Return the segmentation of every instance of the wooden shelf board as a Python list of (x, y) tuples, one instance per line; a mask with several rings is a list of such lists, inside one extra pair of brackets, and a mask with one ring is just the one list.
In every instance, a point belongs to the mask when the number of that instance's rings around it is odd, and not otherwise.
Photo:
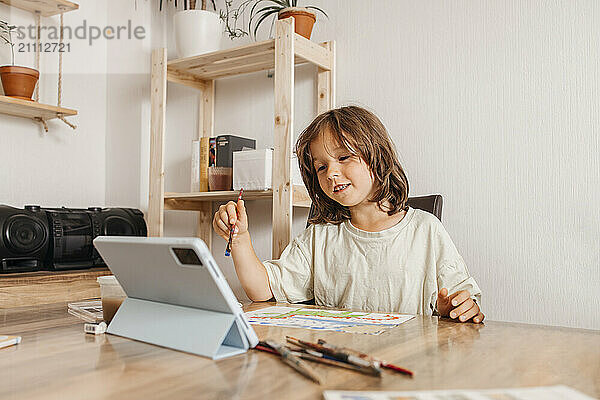
[(94, 268), (63, 271), (43, 271), (33, 272), (0, 274), (0, 309), (59, 302), (76, 301), (100, 296), (99, 286), (96, 281), (97, 277), (112, 274), (107, 267), (95, 267)]
[[(236, 200), (239, 193), (238, 191), (215, 191), (211, 192), (177, 193), (172, 192), (168, 192), (164, 194), (165, 210), (197, 210), (200, 203), (210, 201), (223, 201)], [(310, 207), (311, 203), (310, 198), (304, 186), (300, 185), (294, 185), (293, 194), (293, 205), (296, 207)], [(264, 191), (244, 191), (243, 197), (245, 200), (270, 199), (274, 196), (272, 190)]]
[[(210, 80), (264, 70), (275, 69), (275, 40), (270, 40), (260, 42), (186, 58), (172, 60), (167, 63), (167, 69), (170, 75), (167, 80), (176, 81), (174, 78), (178, 75), (194, 78), (200, 81)], [(314, 43), (295, 33), (294, 43), (295, 55), (295, 65), (312, 63), (326, 70), (330, 70), (332, 63), (332, 55), (330, 51), (321, 45)]]
[(46, 17), (79, 9), (79, 5), (65, 0), (0, 0), (1, 3), (31, 12), (40, 12), (42, 16)]
[(59, 114), (66, 116), (70, 116), (77, 115), (78, 112), (75, 110), (64, 108), (21, 99), (4, 96), (0, 96), (0, 113), (10, 115), (34, 119), (39, 118), (46, 120), (57, 118)]

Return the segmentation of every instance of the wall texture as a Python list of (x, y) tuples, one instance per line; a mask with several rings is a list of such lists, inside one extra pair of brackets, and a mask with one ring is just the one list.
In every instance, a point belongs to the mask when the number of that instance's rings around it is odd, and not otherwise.
[[(599, 210), (595, 206), (600, 201), (599, 128), (599, 68), (600, 6), (596, 1), (416, 1), (382, 0), (375, 1), (341, 0), (313, 2), (328, 11), (330, 20), (318, 19), (313, 41), (337, 40), (337, 104), (361, 104), (378, 114), (389, 129), (411, 183), (411, 194), (442, 193), (445, 199), (444, 223), (484, 292), (484, 309), (489, 319), (600, 329), (600, 301), (595, 289), (600, 281)], [(263, 72), (250, 75), (217, 82), (216, 132), (256, 136), (260, 147), (272, 145), (272, 81)], [(186, 104), (195, 100), (195, 93), (169, 85), (167, 137), (181, 136), (183, 140), (175, 144), (168, 138), (167, 171), (167, 190), (185, 190), (189, 177), (187, 144), (194, 136), (195, 108)], [(296, 70), (296, 133), (306, 126), (315, 111), (313, 71), (309, 66)], [(249, 204), (251, 231), (259, 258), (268, 258), (270, 253), (270, 207), (257, 202)], [(191, 233), (194, 224), (179, 212), (167, 213), (167, 234)], [(223, 241), (215, 236), (215, 254), (233, 286), (240, 292), (230, 261), (221, 256)], [(302, 228), (306, 214), (297, 213), (295, 232)], [(172, 49), (172, 38), (167, 34), (164, 38)], [(223, 46), (236, 45), (224, 38)]]
[[(600, 297), (595, 293), (600, 279), (600, 227), (599, 94), (600, 4), (594, 0), (549, 1), (535, 0), (471, 0), (422, 2), (402, 0), (314, 0), (330, 14), (330, 20), (320, 18), (314, 32), (313, 41), (336, 40), (338, 53), (337, 104), (361, 104), (378, 114), (390, 131), (410, 180), (411, 194), (440, 193), (445, 196), (444, 223), (484, 292), (484, 309), (489, 319), (600, 329)], [(0, 177), (2, 202), (17, 205), (28, 203), (79, 205), (99, 204), (147, 207), (149, 127), (149, 67), (151, 48), (167, 45), (170, 57), (175, 57), (170, 12), (159, 14), (152, 2), (138, 2), (136, 11), (126, 2), (111, 1), (105, 10), (109, 20), (132, 18), (146, 27), (151, 36), (135, 45), (118, 41), (106, 43), (104, 73), (86, 81), (67, 76), (65, 103), (80, 109), (78, 134), (57, 123), (50, 135), (43, 135), (27, 121), (1, 116), (0, 155), (2, 159)], [(273, 127), (273, 81), (264, 72), (217, 81), (215, 133), (257, 137), (258, 147), (271, 147)], [(168, 86), (166, 176), (167, 191), (188, 191), (190, 143), (197, 133), (197, 92), (172, 84)], [(296, 70), (296, 135), (316, 113), (314, 68), (301, 67)], [(269, 202), (248, 202), (251, 231), (259, 259), (271, 254), (270, 209)], [(196, 221), (189, 212), (166, 212), (166, 235), (192, 235)], [(238, 296), (244, 297), (230, 260), (222, 256), (225, 243), (214, 235), (214, 254)], [(294, 220), (296, 234), (305, 225), (306, 213), (300, 210)], [(70, 56), (80, 70), (91, 63), (85, 58)], [(223, 38), (223, 47), (245, 44), (249, 39), (233, 42)], [(104, 14), (82, 3), (83, 13)], [(119, 60), (132, 69), (115, 65)]]
[[(29, 119), (0, 115), (0, 203), (20, 207), (26, 204), (75, 207), (103, 206), (105, 194), (105, 143), (106, 121), (106, 44), (99, 41), (90, 46), (86, 40), (72, 40), (71, 51), (64, 54), (63, 65), (63, 89), (62, 106), (78, 110), (79, 116), (66, 118), (78, 126), (76, 132), (59, 120), (48, 121), (49, 132), (45, 133), (41, 125)], [(57, 86), (58, 54), (54, 52), (41, 54), (40, 102), (57, 105)], [(64, 14), (64, 25), (74, 27), (82, 25), (84, 20), (100, 25), (106, 25), (106, 4), (86, 2), (80, 5), (80, 11)], [(0, 4), (0, 19), (7, 20), (14, 25), (27, 27), (35, 22), (31, 13)], [(21, 52), (15, 47), (16, 64), (34, 67), (34, 52)], [(0, 46), (0, 65), (11, 64), (9, 48), (2, 42)], [(41, 18), (44, 26), (59, 27), (59, 17)]]
[(440, 193), (445, 197), (444, 223), (484, 292), (484, 308), (491, 319), (600, 329), (600, 296), (596, 293), (600, 277), (600, 212), (597, 205), (600, 199), (600, 99), (600, 28), (596, 22), (600, 17), (600, 4), (596, 1), (402, 1), (319, 1), (332, 14), (332, 19), (319, 26), (318, 38), (336, 38), (338, 45), (338, 104), (357, 102), (374, 110), (386, 124), (397, 146), (410, 180), (413, 194)]

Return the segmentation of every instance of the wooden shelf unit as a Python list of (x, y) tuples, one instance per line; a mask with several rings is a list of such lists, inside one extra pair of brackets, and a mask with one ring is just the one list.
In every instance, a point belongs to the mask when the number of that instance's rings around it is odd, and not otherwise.
[(80, 5), (64, 0), (0, 0), (1, 3), (17, 8), (34, 13), (40, 12), (41, 16), (47, 17), (70, 11), (77, 10)]
[(199, 213), (197, 234), (210, 248), (212, 235), (212, 201), (236, 200), (237, 195), (235, 191), (220, 192), (164, 193), (164, 155), (167, 81), (196, 88), (202, 92), (202, 100), (199, 105), (199, 126), (198, 137), (214, 137), (214, 115), (215, 79), (265, 70), (274, 69), (274, 145), (272, 178), (273, 190), (244, 192), (244, 199), (273, 199), (273, 241), (272, 252), (273, 258), (278, 258), (292, 238), (292, 219), (293, 207), (310, 207), (310, 199), (305, 187), (293, 185), (291, 181), (293, 145), (294, 75), (295, 65), (309, 63), (317, 66), (317, 106), (319, 114), (334, 107), (335, 91), (335, 42), (314, 43), (294, 33), (294, 18), (276, 21), (276, 35), (275, 39), (187, 58), (168, 61), (166, 48), (154, 49), (152, 56), (150, 179), (148, 219), (149, 236), (163, 236), (164, 210), (193, 210)]
[[(40, 103), (36, 101), (22, 99), (0, 95), (0, 114), (4, 114), (14, 116), (33, 119), (39, 121), (46, 121), (57, 118), (60, 116), (73, 116), (79, 114), (76, 110)], [(41, 16), (47, 17), (78, 9), (80, 5), (64, 0), (0, 0), (0, 3), (34, 13), (35, 14), (39, 12)]]
[[(236, 202), (239, 192), (237, 191), (214, 191), (210, 192), (173, 193), (168, 192), (164, 194), (165, 202), (165, 209), (170, 210), (196, 210), (200, 207), (202, 207), (201, 203), (206, 202), (219, 201), (224, 202), (232, 200)], [(312, 204), (305, 187), (301, 185), (293, 185), (293, 206), (309, 208)], [(244, 191), (243, 196), (245, 200), (273, 199), (273, 190), (266, 190), (264, 191)]]
[(0, 113), (15, 116), (34, 119), (50, 120), (56, 118), (60, 115), (67, 116), (73, 116), (79, 113), (75, 110), (44, 104), (38, 102), (0, 95)]

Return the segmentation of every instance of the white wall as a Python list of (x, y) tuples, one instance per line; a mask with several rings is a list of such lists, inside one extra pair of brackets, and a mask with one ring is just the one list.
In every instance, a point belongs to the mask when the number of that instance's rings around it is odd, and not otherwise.
[[(313, 41), (336, 39), (338, 68), (337, 84), (338, 104), (361, 104), (376, 112), (386, 124), (396, 144), (409, 177), (412, 194), (441, 193), (445, 197), (444, 223), (484, 291), (484, 307), (489, 319), (600, 329), (598, 294), (600, 252), (598, 244), (600, 214), (598, 114), (599, 4), (595, 1), (426, 1), (372, 0), (313, 1), (327, 10), (332, 18), (318, 21)], [(252, 75), (218, 81), (215, 132), (257, 136), (259, 147), (272, 145), (272, 82), (263, 72)], [(187, 155), (195, 121), (194, 92), (170, 86), (167, 131), (168, 150), (166, 166), (167, 190), (185, 190), (188, 184)], [(298, 69), (296, 92), (296, 133), (306, 126), (316, 108), (311, 67)], [(249, 202), (251, 231), (259, 258), (270, 257), (270, 209), (267, 202)], [(192, 233), (195, 224), (174, 212), (166, 214), (166, 234)], [(230, 261), (221, 256), (223, 241), (215, 236), (215, 253), (220, 264), (228, 270), (230, 282), (235, 283)], [(295, 232), (302, 228), (306, 215), (295, 219)], [(174, 135), (183, 138), (176, 146)]]
[(318, 26), (315, 40), (336, 38), (338, 53), (338, 105), (356, 101), (374, 110), (386, 124), (397, 146), (410, 181), (412, 195), (438, 192), (444, 194), (444, 223), (483, 290), (485, 311), (490, 319), (600, 329), (600, 299), (596, 291), (600, 278), (600, 216), (599, 107), (600, 5), (596, 0), (574, 1), (511, 0), (507, 1), (374, 1), (315, 1), (329, 12), (332, 19)]
[[(78, 110), (79, 116), (66, 118), (78, 126), (76, 132), (59, 120), (48, 121), (49, 132), (45, 133), (41, 125), (29, 119), (0, 115), (0, 203), (20, 207), (26, 204), (38, 204), (44, 206), (62, 206), (73, 207), (104, 206), (105, 191), (106, 78), (105, 60), (106, 54), (105, 45), (101, 42), (94, 43), (92, 48), (85, 40), (72, 40), (71, 53), (65, 53), (63, 59), (63, 85), (62, 106)], [(41, 57), (40, 102), (57, 105), (57, 82), (58, 60), (57, 53), (42, 53)], [(94, 2), (82, 2), (79, 11), (65, 14), (64, 19), (65, 26), (80, 26), (84, 19), (102, 25), (106, 24), (106, 4)], [(0, 4), (0, 19), (7, 20), (14, 25), (25, 26), (36, 23), (31, 13)], [(34, 53), (21, 53), (15, 48), (16, 65), (35, 67)], [(0, 65), (11, 64), (9, 47), (1, 43), (0, 48)], [(42, 25), (59, 27), (59, 17), (42, 18)]]
[[(313, 0), (330, 14), (330, 20), (318, 20), (313, 41), (336, 40), (338, 53), (337, 104), (361, 104), (376, 112), (387, 126), (399, 150), (414, 195), (438, 192), (444, 194), (444, 223), (483, 290), (485, 311), (490, 319), (600, 329), (599, 298), (595, 288), (600, 281), (599, 214), (600, 187), (599, 142), (599, 5), (595, 0), (550, 2), (538, 0), (474, 1)], [(85, 92), (77, 77), (66, 77), (65, 103), (80, 109), (78, 135), (58, 123), (50, 135), (42, 136), (27, 121), (0, 116), (2, 132), (0, 139), (2, 202), (21, 206), (36, 195), (41, 204), (91, 205), (106, 197), (106, 204), (147, 207), (149, 128), (149, 77), (143, 68), (149, 66), (151, 48), (168, 45), (170, 58), (174, 56), (170, 13), (157, 14), (154, 2), (139, 2), (137, 12), (124, 2), (108, 6), (108, 19), (125, 19), (128, 13), (151, 32), (150, 40), (135, 44), (118, 42), (107, 43), (106, 78), (97, 76)], [(231, 133), (256, 137), (259, 147), (272, 146), (273, 97), (271, 80), (265, 72), (217, 81), (215, 134)], [(187, 191), (189, 183), (189, 145), (197, 128), (196, 91), (172, 84), (168, 86), (166, 176), (166, 191)], [(296, 134), (310, 121), (316, 109), (312, 67), (300, 67), (296, 74)], [(271, 254), (270, 202), (247, 202), (254, 245), (260, 259)], [(166, 235), (192, 235), (196, 222), (189, 212), (166, 212)], [(237, 294), (242, 294), (229, 259), (223, 258), (224, 241), (214, 236), (214, 254)], [(305, 211), (296, 215), (294, 231), (299, 232), (306, 221)], [(104, 99), (101, 86), (107, 85), (105, 110), (98, 99)], [(248, 42), (224, 39), (224, 47)], [(118, 59), (126, 65), (122, 69), (112, 62)], [(77, 59), (80, 70), (89, 62)], [(85, 175), (84, 187), (76, 184)], [(92, 6), (82, 4), (82, 12)]]

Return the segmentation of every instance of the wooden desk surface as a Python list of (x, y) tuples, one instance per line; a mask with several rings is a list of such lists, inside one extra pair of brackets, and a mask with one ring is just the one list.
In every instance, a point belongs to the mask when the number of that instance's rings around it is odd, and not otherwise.
[[(591, 396), (600, 397), (600, 331), (560, 328), (486, 321), (485, 325), (459, 324), (435, 317), (418, 317), (379, 336), (255, 326), (258, 337), (283, 341), (286, 334), (314, 341), (321, 338), (367, 352), (415, 371), (414, 379), (386, 372), (381, 379), (346, 370), (313, 364), (327, 382), (320, 387), (291, 369), (273, 355), (253, 350), (232, 358), (216, 361), (106, 334), (95, 336), (84, 334), (81, 321), (67, 314), (66, 303), (0, 310), (0, 334), (19, 335), (23, 338), (22, 344), (0, 350), (0, 398), (5, 399), (257, 399), (277, 398), (286, 399), (320, 399), (323, 390), (385, 390), (474, 389), (555, 385), (567, 385)], [(256, 309), (273, 304), (252, 304), (246, 309)]]

